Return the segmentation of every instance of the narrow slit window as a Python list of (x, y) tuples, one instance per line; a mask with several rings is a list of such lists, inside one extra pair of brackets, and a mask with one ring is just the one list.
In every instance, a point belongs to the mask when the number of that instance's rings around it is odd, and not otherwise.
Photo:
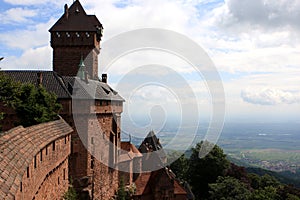
[(28, 179), (30, 175), (29, 172), (29, 167), (27, 167), (27, 177)]
[(34, 156), (34, 168), (38, 167), (37, 166), (36, 156)]

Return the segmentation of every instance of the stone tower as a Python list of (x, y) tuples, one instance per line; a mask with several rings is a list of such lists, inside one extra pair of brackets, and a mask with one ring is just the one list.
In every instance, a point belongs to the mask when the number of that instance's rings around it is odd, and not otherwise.
[(49, 31), (51, 34), (51, 46), (53, 49), (53, 71), (54, 71), (63, 76), (76, 76), (78, 71), (78, 62), (79, 64), (82, 57), (83, 57), (86, 66), (86, 70), (90, 79), (98, 80), (98, 55), (100, 52), (100, 43), (102, 35), (103, 27), (95, 15), (87, 15), (85, 11), (79, 1), (80, 0), (76, 0), (69, 9), (66, 3), (64, 13), (61, 17), (52, 27)]
[[(102, 81), (99, 81), (98, 74), (98, 55), (100, 52), (100, 43), (102, 35), (103, 27), (95, 15), (87, 15), (79, 0), (75, 0), (70, 7), (65, 5), (64, 13), (49, 31), (51, 34), (51, 45), (53, 49), (53, 69), (65, 85), (72, 98), (60, 98), (59, 102), (64, 106), (60, 114), (73, 128), (71, 147), (71, 154), (69, 158), (69, 175), (72, 179), (74, 187), (80, 195), (81, 199), (97, 199), (102, 200), (111, 199), (115, 194), (118, 188), (118, 171), (115, 169), (118, 162), (118, 149), (120, 149), (121, 140), (121, 114), (123, 110), (123, 105), (124, 99), (114, 90), (107, 84), (107, 74), (102, 74)], [(100, 144), (101, 138), (106, 141)], [(105, 142), (113, 145), (104, 145)], [(76, 97), (78, 97), (79, 101), (75, 101)]]

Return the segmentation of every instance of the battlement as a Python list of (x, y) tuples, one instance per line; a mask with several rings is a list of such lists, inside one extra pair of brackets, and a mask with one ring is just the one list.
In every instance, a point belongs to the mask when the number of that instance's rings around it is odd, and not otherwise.
[(94, 32), (82, 31), (59, 31), (55, 32), (52, 32), (51, 35), (51, 47), (59, 47), (86, 46), (88, 47), (100, 49), (100, 41), (98, 41), (97, 36), (98, 35)]

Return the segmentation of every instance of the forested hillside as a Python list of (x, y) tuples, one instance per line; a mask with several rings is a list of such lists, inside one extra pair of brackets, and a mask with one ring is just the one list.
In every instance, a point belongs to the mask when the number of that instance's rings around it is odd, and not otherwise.
[[(220, 199), (225, 200), (229, 199), (246, 200), (300, 200), (300, 189), (292, 185), (280, 182), (272, 173), (268, 173), (269, 171), (249, 169), (237, 165), (230, 162), (221, 148), (216, 145), (208, 155), (201, 159), (198, 157), (199, 151), (202, 145), (207, 145), (207, 142), (200, 142), (192, 149), (189, 157), (183, 155), (169, 166), (182, 182), (189, 182), (196, 199), (210, 199), (214, 200)], [(175, 156), (176, 152), (173, 152), (169, 157)]]

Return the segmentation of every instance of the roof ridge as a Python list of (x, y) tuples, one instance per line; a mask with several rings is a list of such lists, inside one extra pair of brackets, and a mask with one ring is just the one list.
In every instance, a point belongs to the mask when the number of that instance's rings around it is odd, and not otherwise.
[(54, 76), (59, 83), (65, 91), (69, 96), (71, 99), (72, 95), (71, 93), (70, 93), (63, 80), (63, 77), (54, 71), (53, 72)]

